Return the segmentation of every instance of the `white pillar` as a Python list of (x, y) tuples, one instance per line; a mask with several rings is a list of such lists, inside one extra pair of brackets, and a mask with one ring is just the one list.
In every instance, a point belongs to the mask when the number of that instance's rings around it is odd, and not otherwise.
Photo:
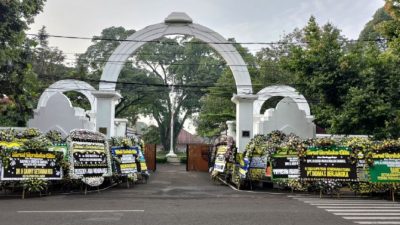
[(236, 144), (239, 152), (243, 152), (247, 143), (248, 143), (253, 136), (253, 102), (259, 97), (251, 94), (244, 94), (236, 95), (235, 93), (231, 100), (233, 102), (236, 104)]
[(102, 132), (103, 133), (109, 138), (113, 136), (115, 131), (114, 125), (115, 111), (115, 106), (120, 98), (121, 98), (121, 96), (118, 92), (114, 91), (93, 91), (92, 93), (97, 99), (97, 104), (96, 127), (96, 131)]

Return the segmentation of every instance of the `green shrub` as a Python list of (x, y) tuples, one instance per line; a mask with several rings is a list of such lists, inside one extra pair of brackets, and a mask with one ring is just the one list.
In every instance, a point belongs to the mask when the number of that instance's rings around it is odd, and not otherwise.
[(187, 157), (185, 156), (181, 156), (179, 157), (180, 159), (180, 163), (186, 164), (187, 162)]
[(156, 155), (156, 163), (167, 163), (167, 158), (166, 156), (168, 152), (164, 151), (159, 151), (161, 152), (157, 152)]

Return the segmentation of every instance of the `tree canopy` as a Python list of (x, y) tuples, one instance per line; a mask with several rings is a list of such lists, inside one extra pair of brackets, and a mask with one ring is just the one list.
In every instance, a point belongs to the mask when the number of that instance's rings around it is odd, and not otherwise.
[(28, 0), (20, 1), (0, 1), (0, 90), (1, 98), (10, 98), (9, 102), (0, 108), (0, 123), (4, 126), (24, 126), (31, 114), (34, 107), (38, 81), (36, 75), (32, 69), (31, 61), (33, 53), (31, 48), (36, 44), (27, 38), (25, 32), (28, 28), (28, 25), (33, 22), (34, 16), (38, 14), (42, 9), (45, 1), (43, 0), (32, 1)]

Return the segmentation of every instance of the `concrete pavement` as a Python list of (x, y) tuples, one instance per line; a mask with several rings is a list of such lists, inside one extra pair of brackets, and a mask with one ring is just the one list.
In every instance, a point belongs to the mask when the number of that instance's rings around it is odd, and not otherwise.
[(208, 173), (186, 172), (184, 166), (164, 165), (158, 165), (157, 172), (151, 176), (148, 184), (140, 184), (127, 190), (124, 186), (97, 193), (92, 193), (88, 195), (61, 195), (38, 198), (18, 199), (0, 199), (0, 225), (90, 225), (94, 224), (117, 225), (167, 225), (188, 224), (229, 225), (258, 224), (285, 225), (289, 224), (298, 225), (322, 224), (326, 225), (355, 224), (351, 221), (319, 208), (305, 202), (294, 199), (287, 194), (242, 192), (236, 191), (226, 186), (211, 182)]

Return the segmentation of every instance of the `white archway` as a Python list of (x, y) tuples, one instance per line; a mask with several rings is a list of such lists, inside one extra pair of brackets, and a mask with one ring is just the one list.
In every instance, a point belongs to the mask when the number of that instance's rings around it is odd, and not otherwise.
[(263, 104), (266, 101), (272, 97), (278, 96), (291, 98), (297, 105), (299, 109), (304, 111), (306, 115), (307, 116), (311, 116), (309, 104), (308, 103), (304, 96), (300, 94), (297, 90), (292, 87), (284, 85), (272, 85), (274, 86), (269, 86), (263, 89), (257, 93), (258, 98), (254, 103), (253, 111), (253, 115), (259, 115)]
[(77, 80), (69, 79), (65, 79), (67, 80), (61, 80), (54, 83), (47, 88), (42, 94), (39, 99), (38, 105), (37, 108), (44, 107), (46, 106), (48, 101), (54, 94), (58, 93), (62, 93), (70, 91), (75, 91), (85, 95), (89, 101), (91, 106), (91, 108), (90, 112), (92, 113), (96, 113), (97, 106), (97, 102), (96, 97), (91, 93), (96, 90), (96, 89), (89, 84), (85, 82)]
[(224, 59), (226, 61), (232, 72), (237, 86), (237, 94), (252, 94), (252, 84), (246, 64), (241, 56), (233, 45), (228, 43), (228, 41), (215, 31), (201, 25), (192, 23), (192, 19), (184, 13), (173, 13), (165, 19), (165, 22), (149, 26), (129, 36), (126, 41), (119, 45), (110, 57), (103, 71), (99, 88), (100, 91), (104, 91), (115, 90), (116, 82), (120, 73), (120, 72), (124, 65), (123, 63), (112, 63), (115, 62), (124, 62), (143, 45), (150, 41), (153, 41), (162, 38), (163, 36), (180, 34), (183, 35), (189, 35), (207, 43), (219, 53)]
[(143, 45), (148, 42), (156, 40), (168, 35), (190, 35), (208, 44), (218, 52), (223, 57), (233, 74), (236, 83), (237, 93), (232, 99), (236, 106), (236, 141), (240, 151), (244, 151), (245, 146), (253, 135), (252, 133), (253, 127), (252, 115), (253, 109), (253, 102), (257, 97), (252, 94), (252, 86), (250, 76), (246, 65), (243, 59), (234, 46), (230, 43), (218, 33), (206, 27), (197, 24), (193, 24), (192, 19), (184, 13), (180, 13), (174, 12), (167, 17), (163, 23), (152, 25), (136, 32), (119, 45), (110, 57), (104, 68), (99, 86), (99, 91), (92, 93), (97, 97), (98, 107), (97, 120), (96, 125), (98, 130), (104, 133), (109, 137), (113, 136), (114, 128), (115, 104), (121, 96), (115, 91), (116, 83), (121, 70), (125, 64), (112, 62), (124, 62)]

